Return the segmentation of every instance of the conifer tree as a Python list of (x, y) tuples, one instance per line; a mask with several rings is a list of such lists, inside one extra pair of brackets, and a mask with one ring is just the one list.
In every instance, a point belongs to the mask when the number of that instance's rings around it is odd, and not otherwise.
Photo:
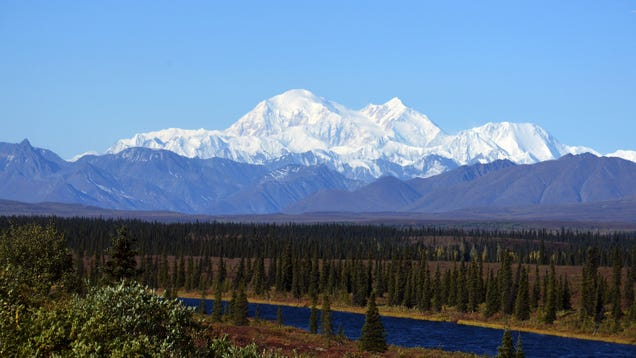
[(607, 287), (606, 280), (600, 277), (600, 273), (596, 280), (598, 283), (596, 289), (594, 313), (594, 321), (596, 325), (595, 332), (604, 319), (605, 313), (604, 308), (605, 300), (604, 298)]
[(455, 264), (452, 272), (449, 276), (448, 299), (448, 305), (451, 306), (456, 306), (458, 301), (457, 296), (457, 292), (458, 270)]
[(539, 271), (539, 266), (538, 263), (535, 267), (535, 281), (532, 288), (532, 293), (530, 299), (530, 306), (532, 310), (538, 309), (541, 298), (541, 279)]
[(283, 319), (282, 308), (283, 307), (279, 306), (277, 308), (277, 317), (276, 321), (278, 325), (282, 325), (283, 323)]
[(240, 326), (248, 325), (249, 323), (247, 316), (248, 316), (248, 302), (246, 293), (243, 285), (240, 285), (239, 287), (232, 305), (232, 320), (235, 325)]
[(468, 311), (473, 312), (477, 311), (477, 307), (481, 301), (480, 292), (479, 271), (477, 265), (475, 261), (471, 261), (469, 268), (468, 291)]
[(500, 300), (498, 287), (497, 286), (497, 281), (494, 277), (492, 269), (489, 272), (486, 285), (486, 305), (484, 314), (486, 318), (491, 316), (496, 313), (499, 309), (501, 300)]
[(622, 296), (621, 293), (621, 284), (622, 262), (620, 252), (617, 247), (614, 251), (613, 259), (612, 280), (611, 303), (612, 301), (612, 316), (615, 323), (619, 323), (618, 322), (622, 316), (621, 303)]
[(158, 284), (159, 286), (164, 288), (168, 287), (169, 283), (169, 265), (166, 252), (164, 251), (161, 256), (161, 259), (159, 267), (159, 273)]
[(132, 279), (136, 277), (141, 273), (141, 269), (139, 269), (135, 258), (137, 251), (134, 247), (134, 241), (128, 237), (126, 226), (122, 226), (117, 232), (117, 236), (112, 238), (112, 246), (107, 250), (108, 258), (103, 269), (103, 271), (107, 278), (112, 281), (120, 281), (126, 279)]
[(265, 271), (264, 260), (262, 256), (257, 257), (255, 262), (254, 273), (252, 277), (252, 286), (256, 295), (263, 295), (265, 288), (265, 282), (266, 280), (265, 275)]
[(309, 277), (309, 281), (308, 292), (309, 296), (313, 298), (317, 296), (319, 291), (320, 274), (319, 269), (318, 254), (315, 250), (311, 264), (311, 269)]
[(387, 351), (387, 345), (385, 337), (385, 333), (375, 301), (375, 295), (373, 292), (368, 300), (366, 316), (364, 324), (362, 328), (361, 336), (359, 342), (359, 346), (361, 350), (365, 351), (381, 353)]
[(220, 322), (222, 319), (223, 314), (222, 297), (222, 291), (221, 286), (217, 280), (217, 282), (215, 286), (215, 297), (213, 305), (212, 316), (212, 320), (215, 322)]
[(183, 255), (180, 255), (179, 260), (176, 267), (176, 277), (175, 288), (180, 289), (178, 288), (183, 288), (185, 285), (185, 274), (186, 276), (185, 269), (185, 259)]
[(286, 247), (282, 257), (281, 268), (281, 278), (280, 287), (283, 291), (287, 292), (291, 291), (292, 286), (293, 274), (293, 265), (292, 250), (291, 243), (288, 243)]
[(330, 306), (330, 300), (328, 295), (324, 293), (322, 302), (321, 323), (321, 334), (328, 336), (333, 336), (333, 327), (332, 314)]
[(515, 297), (512, 296), (513, 290), (513, 284), (511, 262), (511, 253), (507, 250), (502, 251), (501, 266), (499, 272), (497, 276), (499, 280), (499, 289), (501, 293), (501, 308), (504, 314), (512, 314), (514, 306), (514, 301)]
[(468, 291), (466, 275), (466, 267), (463, 259), (460, 264), (457, 280), (457, 307), (459, 311), (463, 312), (467, 312), (468, 304)]
[(552, 324), (556, 319), (557, 301), (556, 284), (556, 276), (554, 264), (554, 259), (550, 266), (550, 272), (548, 278), (548, 284), (545, 297), (544, 311), (544, 315), (543, 319), (545, 323)]
[(583, 268), (583, 273), (581, 291), (581, 318), (594, 317), (596, 310), (596, 292), (598, 284), (597, 281), (597, 274), (599, 262), (598, 250), (594, 247), (588, 247), (586, 255), (586, 259)]
[(234, 278), (232, 282), (232, 289), (236, 290), (237, 289), (238, 289), (240, 285), (244, 284), (244, 282), (246, 274), (246, 269), (245, 258), (241, 257), (235, 273)]
[(441, 275), (439, 266), (437, 264), (432, 285), (432, 301), (433, 307), (436, 312), (440, 312), (444, 303), (442, 299), (442, 290)]
[(450, 269), (447, 269), (444, 273), (442, 281), (441, 294), (442, 300), (445, 304), (450, 305), (449, 297), (450, 293), (450, 288), (451, 274)]
[(201, 314), (207, 314), (206, 303), (206, 294), (204, 290), (201, 291), (201, 296), (198, 307), (197, 308), (197, 312)]
[(498, 353), (497, 358), (514, 358), (515, 352), (513, 340), (510, 331), (506, 328), (503, 335), (501, 344), (498, 348)]
[(216, 280), (218, 287), (219, 285), (221, 289), (223, 292), (223, 288), (227, 275), (227, 271), (224, 258), (221, 256), (217, 264), (217, 271)]
[(634, 282), (632, 279), (631, 268), (630, 270), (626, 276), (624, 287), (624, 295), (626, 306), (629, 309), (633, 304), (635, 300), (634, 287)]
[(317, 333), (318, 329), (318, 318), (317, 299), (315, 295), (312, 299), (312, 303), (310, 313), (309, 325), (309, 329), (310, 333)]
[(520, 274), (519, 285), (517, 289), (517, 295), (515, 303), (515, 318), (518, 320), (526, 320), (530, 318), (529, 294), (528, 289), (528, 272), (523, 267)]
[(521, 334), (519, 334), (518, 337), (515, 349), (515, 358), (525, 358), (525, 354), (523, 350), (522, 340), (521, 338)]
[(194, 261), (192, 256), (189, 256), (187, 261), (186, 262), (186, 266), (184, 270), (185, 272), (185, 276), (184, 287), (187, 292), (188, 292), (192, 289), (193, 285), (193, 274), (195, 270), (194, 267)]
[(565, 310), (569, 310), (572, 308), (571, 297), (571, 291), (567, 275), (565, 275), (562, 292), (562, 309)]
[(636, 282), (636, 248), (633, 248), (631, 256), (631, 266), (628, 271), (625, 281), (625, 285), (624, 292), (626, 304), (628, 308), (628, 314), (630, 320), (636, 321), (636, 302), (634, 290), (634, 285)]

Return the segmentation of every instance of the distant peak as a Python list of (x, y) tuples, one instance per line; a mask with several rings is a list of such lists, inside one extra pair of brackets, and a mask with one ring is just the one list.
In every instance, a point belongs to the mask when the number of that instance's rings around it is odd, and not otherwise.
[(22, 146), (32, 147), (28, 139), (26, 139), (26, 138), (22, 140), (19, 144)]
[(291, 95), (296, 96), (315, 96), (315, 94), (310, 91), (306, 89), (291, 89), (282, 93), (281, 96), (287, 96)]
[(403, 103), (400, 98), (396, 97), (394, 97), (392, 98), (384, 104), (385, 106), (395, 108), (404, 108), (406, 107)]
[(321, 101), (320, 97), (319, 97), (310, 91), (305, 89), (291, 89), (273, 97), (272, 99), (293, 100), (298, 100), (300, 99), (314, 101)]

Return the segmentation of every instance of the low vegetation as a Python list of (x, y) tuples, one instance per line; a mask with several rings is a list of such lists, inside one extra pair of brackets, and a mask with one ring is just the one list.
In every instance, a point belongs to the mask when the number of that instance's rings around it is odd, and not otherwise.
[[(322, 321), (311, 323), (314, 339), (332, 342), (338, 335), (328, 318), (331, 307), (368, 313), (363, 338), (346, 354), (358, 354), (363, 351), (383, 352), (387, 347), (380, 328), (373, 322), (379, 313), (575, 336), (636, 343), (636, 301), (633, 296), (636, 279), (636, 235), (622, 232), (528, 231), (521, 232), (465, 231), (456, 229), (402, 228), (375, 226), (319, 225), (273, 225), (204, 223), (170, 224), (84, 219), (0, 218), (0, 356), (48, 355), (135, 355), (176, 356), (209, 355), (215, 346), (237, 345), (260, 354), (295, 354), (255, 341), (244, 341), (226, 332), (256, 329), (247, 318), (247, 298), (301, 304), (323, 310)], [(198, 316), (172, 299), (178, 294), (200, 297), (212, 294), (216, 302), (231, 296), (230, 316), (214, 310), (210, 316)], [(395, 347), (388, 347), (387, 355), (395, 353)]]

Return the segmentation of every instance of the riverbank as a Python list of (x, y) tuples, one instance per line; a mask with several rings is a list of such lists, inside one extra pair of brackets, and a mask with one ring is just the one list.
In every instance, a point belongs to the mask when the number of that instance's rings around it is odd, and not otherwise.
[(440, 349), (414, 348), (407, 348), (390, 345), (387, 351), (382, 354), (363, 352), (359, 350), (357, 342), (343, 337), (328, 337), (318, 334), (312, 334), (301, 329), (283, 325), (278, 325), (272, 322), (251, 320), (250, 326), (237, 326), (227, 323), (216, 323), (207, 319), (208, 334), (213, 338), (225, 336), (237, 346), (244, 346), (252, 344), (256, 344), (261, 352), (271, 352), (290, 357), (358, 357), (362, 358), (383, 357), (454, 358), (477, 358), (475, 354), (459, 352), (448, 352)]
[[(402, 307), (390, 307), (379, 305), (378, 308), (382, 316), (440, 322), (450, 322), (462, 325), (504, 330), (506, 328), (515, 331), (562, 337), (621, 344), (636, 345), (636, 335), (630, 335), (624, 331), (625, 336), (612, 335), (602, 332), (596, 334), (574, 331), (570, 329), (575, 319), (571, 314), (561, 316), (554, 324), (549, 326), (536, 319), (520, 322), (515, 321), (507, 317), (498, 317), (485, 321), (479, 313), (468, 314), (450, 310), (437, 313), (422, 313), (416, 310)], [(249, 303), (277, 305), (295, 307), (310, 307), (310, 301), (302, 300), (274, 298), (266, 299), (261, 297), (249, 297)], [(365, 314), (366, 310), (364, 307), (354, 307), (341, 304), (333, 301), (330, 308), (335, 311)], [(192, 292), (179, 292), (180, 297), (199, 298), (202, 296)], [(231, 297), (223, 297), (229, 300)]]

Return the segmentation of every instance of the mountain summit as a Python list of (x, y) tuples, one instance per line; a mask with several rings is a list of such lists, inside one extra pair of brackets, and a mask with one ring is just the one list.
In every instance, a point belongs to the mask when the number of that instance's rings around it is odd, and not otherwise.
[(294, 89), (261, 102), (226, 130), (189, 130), (173, 128), (152, 132), (136, 134), (132, 138), (119, 140), (107, 152), (113, 154), (132, 147), (143, 147), (169, 150), (187, 157), (209, 158), (218, 157), (250, 164), (268, 164), (276, 162), (304, 165), (325, 165), (349, 178), (367, 182), (383, 176), (390, 175), (403, 179), (432, 176), (463, 165), (506, 159), (519, 164), (529, 164), (556, 158), (566, 154), (595, 152), (588, 148), (563, 145), (541, 127), (528, 123), (489, 123), (483, 126), (466, 130), (454, 135), (447, 134), (425, 115), (405, 105), (396, 97), (380, 105), (371, 104), (360, 110), (353, 110), (302, 89)]

